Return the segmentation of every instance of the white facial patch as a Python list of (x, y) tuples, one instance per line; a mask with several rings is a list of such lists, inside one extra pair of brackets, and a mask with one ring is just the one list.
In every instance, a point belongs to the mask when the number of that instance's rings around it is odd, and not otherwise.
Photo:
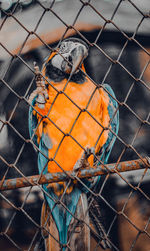
[(61, 66), (63, 61), (64, 61), (63, 57), (60, 55), (58, 54), (53, 57), (51, 62), (53, 66), (61, 70)]

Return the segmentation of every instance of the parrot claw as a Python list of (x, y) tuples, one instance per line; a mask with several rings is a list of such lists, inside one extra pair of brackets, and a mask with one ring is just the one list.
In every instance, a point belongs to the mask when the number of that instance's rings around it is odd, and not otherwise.
[(89, 158), (91, 154), (95, 154), (95, 150), (94, 147), (86, 147), (84, 152), (79, 160), (77, 160), (77, 162), (75, 164), (73, 169), (77, 171), (78, 170), (82, 168), (82, 169), (85, 168), (89, 168), (90, 164), (89, 165), (88, 158)]
[(48, 95), (47, 90), (42, 87), (37, 87), (31, 94), (28, 100), (29, 103), (31, 104), (34, 98), (36, 97), (36, 102), (39, 108), (44, 109), (47, 98), (48, 100)]
[(37, 95), (36, 102), (39, 108), (44, 109), (46, 101), (48, 98), (48, 94), (46, 89), (42, 89), (41, 86), (40, 88), (41, 89), (37, 90), (38, 88), (40, 87), (37, 87), (37, 89), (36, 88), (37, 92)]
[(88, 148), (90, 147), (86, 147), (85, 150), (85, 152), (86, 158), (90, 157), (91, 153), (92, 154), (94, 155), (95, 153), (95, 148), (94, 147)]
[(35, 75), (35, 79), (37, 88), (32, 92), (28, 100), (29, 103), (32, 103), (33, 100), (36, 96), (36, 102), (39, 108), (44, 109), (46, 101), (49, 98), (46, 86), (42, 76), (40, 73), (39, 67), (37, 66), (35, 62), (34, 63)]

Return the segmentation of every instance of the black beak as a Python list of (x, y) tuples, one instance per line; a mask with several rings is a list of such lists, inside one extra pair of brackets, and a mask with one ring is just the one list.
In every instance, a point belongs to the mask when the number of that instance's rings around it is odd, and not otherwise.
[(87, 57), (88, 53), (88, 52), (87, 48), (83, 45), (77, 45), (73, 50), (72, 49), (68, 55), (67, 54), (66, 60), (64, 59), (62, 63), (62, 71), (63, 71), (71, 75), (71, 76), (77, 71), (78, 67), (82, 64), (83, 60)]

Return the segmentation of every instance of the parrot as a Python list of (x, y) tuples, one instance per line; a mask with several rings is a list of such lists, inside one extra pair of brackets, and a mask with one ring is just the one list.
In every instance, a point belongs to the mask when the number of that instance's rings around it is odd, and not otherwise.
[[(35, 148), (38, 153), (38, 169), (40, 174), (53, 173), (53, 174), (71, 171), (78, 173), (82, 168), (94, 168), (102, 163), (106, 164), (117, 136), (119, 128), (119, 113), (118, 104), (113, 90), (108, 84), (96, 85), (87, 74), (85, 69), (84, 62), (88, 55), (89, 47), (87, 43), (82, 39), (74, 37), (70, 37), (61, 41), (55, 50), (50, 53), (46, 59), (39, 74), (37, 74), (37, 89), (30, 95), (29, 102), (29, 113), (28, 118), (29, 130), (29, 134)], [(63, 251), (72, 250), (76, 251), (80, 249), (90, 251), (90, 233), (87, 195), (92, 189), (96, 187), (100, 180), (100, 176), (95, 177), (85, 178), (81, 182), (76, 179), (69, 179), (66, 181), (51, 183), (42, 185), (45, 201), (42, 208), (41, 217), (41, 223), (43, 227), (43, 235), (45, 239), (45, 250), (61, 250)], [(109, 245), (104, 237), (105, 247)], [(47, 232), (44, 228), (48, 229)]]

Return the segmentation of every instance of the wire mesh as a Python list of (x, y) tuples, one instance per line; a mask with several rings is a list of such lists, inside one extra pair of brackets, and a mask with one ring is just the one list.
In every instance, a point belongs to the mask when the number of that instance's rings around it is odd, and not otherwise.
[[(35, 15), (34, 7), (40, 10), (35, 18), (36, 22), (30, 27), (25, 24), (24, 18), (20, 18), (22, 14), (21, 1), (15, 1), (10, 10), (5, 10), (1, 4), (1, 32), (13, 22), (23, 31), (23, 43), (14, 49), (8, 44), (9, 36), (2, 39), (1, 45), (2, 55), (6, 53), (7, 57), (1, 59), (1, 78), (0, 105), (1, 109), (0, 120), (0, 133), (1, 145), (0, 150), (1, 180), (0, 184), (1, 210), (0, 218), (1, 226), (1, 250), (44, 250), (41, 233), (45, 236), (50, 236), (62, 251), (62, 246), (58, 239), (49, 229), (48, 225), (50, 214), (47, 208), (43, 209), (48, 216), (44, 222), (40, 223), (40, 218), (44, 190), (41, 184), (66, 180), (68, 188), (71, 180), (75, 179), (89, 191), (88, 204), (89, 216), (97, 222), (97, 227), (102, 228), (101, 224), (103, 220), (106, 229), (105, 238), (111, 245), (110, 250), (150, 250), (149, 205), (150, 198), (148, 186), (149, 164), (149, 139), (150, 123), (149, 100), (149, 93), (150, 89), (148, 72), (150, 59), (149, 44), (145, 42), (150, 38), (143, 35), (139, 35), (145, 21), (150, 19), (149, 10), (145, 13), (136, 1), (115, 1), (108, 16), (103, 14), (103, 6), (97, 1), (76, 1), (73, 18), (69, 14), (72, 9), (67, 1), (53, 1), (36, 1), (29, 6)], [(62, 92), (56, 90), (57, 94), (52, 104), (51, 110), (59, 95), (63, 93), (66, 97), (79, 111), (79, 115), (84, 112), (88, 113), (91, 118), (96, 119), (88, 112), (88, 107), (96, 89), (101, 88), (108, 92), (102, 84), (107, 83), (111, 85), (115, 92), (120, 114), (120, 124), (119, 133), (116, 137), (116, 142), (111, 154), (109, 162), (114, 164), (104, 164), (101, 160), (101, 166), (96, 169), (81, 170), (78, 175), (71, 172), (67, 172), (57, 163), (56, 158), (59, 149), (65, 137), (71, 137), (81, 148), (85, 150), (83, 146), (71, 134), (74, 126), (77, 122), (77, 116), (69, 133), (65, 132), (47, 117), (62, 134), (63, 136), (53, 158), (46, 160), (55, 162), (63, 172), (58, 174), (48, 174), (44, 176), (43, 171), (39, 176), (37, 165), (37, 156), (33, 148), (40, 150), (29, 137), (28, 130), (28, 110), (31, 105), (28, 98), (31, 93), (35, 88), (36, 73), (34, 67), (34, 60), (41, 68), (44, 61), (44, 57), (54, 51), (63, 39), (70, 36), (79, 37), (89, 45), (89, 55), (85, 63), (86, 69), (86, 75), (91, 81), (96, 86), (85, 109), (81, 109), (75, 101), (71, 100), (65, 92), (66, 85)], [(133, 32), (129, 32), (122, 29), (116, 18), (121, 8), (126, 3), (126, 8), (135, 10), (139, 17)], [(80, 225), (87, 226), (91, 234), (91, 250), (101, 250), (101, 237), (98, 230), (91, 223), (87, 224), (85, 219), (79, 219), (75, 213), (74, 218), (79, 229), (77, 240), (81, 241), (80, 236), (84, 228)], [(57, 20), (61, 28), (61, 33), (49, 42), (40, 30), (40, 26), (48, 18), (50, 25), (55, 28), (52, 33), (59, 32), (51, 21), (52, 17)], [(90, 23), (90, 12), (99, 19), (100, 27), (94, 26), (86, 31), (78, 23), (82, 13), (89, 15), (88, 23)], [(103, 175), (96, 191), (91, 189), (84, 184), (82, 178), (96, 176)], [(63, 206), (65, 210), (72, 214), (64, 203), (62, 198), (53, 202)], [(109, 26), (112, 31), (106, 40), (106, 31)], [(67, 245), (68, 250), (74, 250), (69, 239)], [(111, 42), (115, 36), (119, 38), (117, 45)], [(67, 19), (61, 14), (66, 8), (68, 15)], [(131, 170), (130, 174), (124, 175), (122, 172)], [(18, 32), (15, 41), (22, 34)], [(102, 130), (108, 130), (114, 133), (110, 127)], [(53, 87), (50, 80), (48, 84)], [(111, 1), (106, 1), (111, 6)]]

